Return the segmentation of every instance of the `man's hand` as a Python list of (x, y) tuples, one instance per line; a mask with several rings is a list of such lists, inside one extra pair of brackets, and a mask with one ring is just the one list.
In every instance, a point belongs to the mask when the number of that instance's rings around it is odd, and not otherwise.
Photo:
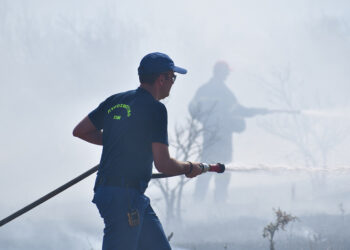
[(191, 178), (195, 177), (201, 174), (202, 174), (203, 170), (200, 166), (200, 163), (192, 163), (193, 165), (192, 171), (190, 173), (186, 174), (185, 173), (186, 177)]

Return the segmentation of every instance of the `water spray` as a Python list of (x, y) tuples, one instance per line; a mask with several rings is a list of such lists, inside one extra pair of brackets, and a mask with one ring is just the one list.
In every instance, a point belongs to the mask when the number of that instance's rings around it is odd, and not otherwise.
[[(0, 227), (4, 225), (32, 209), (41, 204), (60, 193), (79, 182), (94, 173), (98, 170), (99, 165), (96, 166), (87, 171), (70, 181), (49, 193), (28, 205), (5, 218), (0, 221)], [(203, 163), (203, 168), (202, 166), (203, 173), (208, 172), (212, 172), (223, 173), (225, 170), (225, 165), (220, 163), (214, 164), (209, 164)], [(153, 179), (166, 178), (170, 177), (179, 176), (180, 175), (168, 175), (161, 173), (154, 173), (151, 178)]]
[(274, 166), (262, 164), (252, 165), (232, 164), (228, 164), (226, 167), (226, 171), (233, 172), (246, 172), (244, 173), (253, 172), (266, 172), (270, 173), (275, 172), (273, 173), (284, 172), (294, 172), (315, 173), (338, 174), (346, 173), (350, 173), (350, 167), (344, 166), (337, 167), (331, 168), (307, 167), (297, 166), (284, 166), (282, 165), (278, 166)]
[(261, 109), (257, 109), (257, 114), (280, 114), (303, 115), (316, 117), (331, 118), (349, 118), (350, 116), (350, 110), (342, 109), (316, 109), (298, 110), (278, 109), (270, 109), (259, 111)]
[(311, 116), (327, 118), (349, 118), (350, 116), (350, 111), (345, 109), (325, 109), (315, 110), (309, 109), (311, 110), (303, 110), (302, 109), (301, 114)]
[(294, 114), (298, 115), (302, 113), (302, 111), (298, 110), (294, 110), (278, 109), (269, 109), (267, 112), (267, 114), (277, 114), (275, 113), (279, 114), (277, 113), (284, 114)]

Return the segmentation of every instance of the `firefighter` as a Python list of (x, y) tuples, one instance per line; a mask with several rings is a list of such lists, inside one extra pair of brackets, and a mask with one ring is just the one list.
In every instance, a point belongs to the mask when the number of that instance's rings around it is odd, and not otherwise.
[[(212, 78), (198, 89), (189, 106), (189, 111), (192, 117), (200, 122), (203, 127), (203, 145), (201, 155), (201, 161), (210, 162), (214, 159), (218, 159), (225, 164), (232, 162), (233, 146), (233, 133), (242, 133), (246, 128), (245, 118), (254, 116), (260, 114), (267, 114), (269, 110), (261, 108), (248, 108), (241, 105), (238, 101), (236, 97), (226, 85), (225, 82), (231, 71), (227, 62), (223, 61), (218, 61), (214, 66)], [(214, 197), (217, 202), (225, 202), (227, 198), (228, 187), (230, 179), (230, 175), (225, 175), (215, 176), (215, 186)], [(197, 200), (203, 201), (206, 195), (211, 176), (204, 175), (197, 178), (196, 182), (194, 195)]]
[(93, 202), (97, 207), (105, 225), (102, 250), (126, 249), (130, 250), (143, 249), (171, 249), (159, 220), (151, 207), (149, 198), (144, 193), (151, 178), (153, 161), (157, 171), (170, 175), (183, 174), (190, 178), (200, 175), (204, 169), (200, 163), (182, 162), (170, 157), (168, 147), (167, 112), (166, 106), (159, 101), (167, 97), (176, 79), (175, 73), (186, 74), (186, 70), (176, 66), (170, 57), (162, 53), (157, 52), (146, 55), (141, 61), (138, 70), (140, 85), (136, 90), (132, 90), (110, 96), (84, 118), (74, 129), (73, 135), (91, 143), (103, 146), (102, 154), (95, 184)]

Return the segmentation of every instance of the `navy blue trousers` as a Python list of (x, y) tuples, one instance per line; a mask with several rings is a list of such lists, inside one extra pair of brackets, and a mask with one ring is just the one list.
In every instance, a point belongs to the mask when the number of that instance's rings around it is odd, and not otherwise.
[[(171, 249), (168, 241), (161, 224), (150, 204), (150, 199), (137, 189), (107, 186), (99, 186), (96, 190), (93, 200), (97, 207), (105, 225), (102, 250), (167, 250)], [(128, 222), (128, 218), (127, 214), (130, 207), (138, 210), (140, 217), (140, 224), (137, 226), (131, 227)]]

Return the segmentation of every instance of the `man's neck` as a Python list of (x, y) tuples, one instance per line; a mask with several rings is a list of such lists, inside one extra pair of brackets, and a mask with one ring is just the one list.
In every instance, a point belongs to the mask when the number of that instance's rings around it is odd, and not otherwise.
[(151, 85), (142, 83), (140, 84), (140, 88), (144, 89), (150, 93), (155, 99), (159, 101), (160, 100), (159, 96), (159, 92), (156, 88), (155, 85)]
[(226, 77), (219, 77), (214, 75), (210, 80), (210, 82), (212, 82), (216, 84), (220, 84), (225, 85)]

